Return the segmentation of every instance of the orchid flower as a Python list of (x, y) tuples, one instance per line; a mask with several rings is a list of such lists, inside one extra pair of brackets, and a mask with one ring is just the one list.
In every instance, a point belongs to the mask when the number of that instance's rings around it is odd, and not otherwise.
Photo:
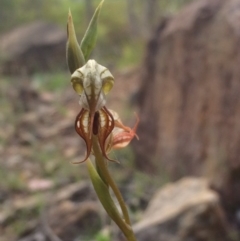
[(136, 131), (139, 121), (138, 117), (133, 129), (123, 125), (117, 113), (106, 108), (106, 96), (112, 88), (114, 83), (114, 78), (107, 68), (99, 64), (94, 60), (89, 60), (84, 66), (76, 70), (72, 75), (71, 80), (73, 88), (80, 96), (80, 100), (79, 102), (82, 108), (75, 121), (75, 128), (77, 133), (82, 137), (86, 144), (86, 156), (81, 162), (74, 162), (77, 164), (86, 161), (92, 152), (92, 140), (93, 134), (97, 136), (99, 145), (101, 149), (103, 156), (110, 161), (114, 161), (107, 156), (111, 149), (118, 149), (127, 146), (136, 135), (137, 139)]
[[(73, 88), (80, 96), (80, 104), (82, 108), (76, 118), (75, 123), (76, 132), (82, 137), (86, 144), (86, 155), (83, 160), (75, 163), (76, 164), (86, 161), (88, 172), (94, 188), (101, 203), (111, 219), (116, 223), (128, 241), (136, 241), (134, 233), (132, 229), (129, 214), (123, 198), (110, 173), (108, 167), (106, 160), (115, 161), (108, 157), (109, 152), (113, 149), (123, 148), (129, 144), (134, 137), (138, 138), (136, 131), (139, 121), (138, 117), (135, 125), (133, 129), (123, 125), (118, 115), (115, 111), (107, 109), (106, 104), (106, 96), (112, 88), (114, 83), (114, 78), (107, 68), (99, 64), (94, 60), (87, 60), (95, 46), (97, 35), (98, 18), (104, 0), (102, 0), (96, 9), (80, 44), (78, 42), (76, 36), (71, 12), (69, 10), (67, 29), (68, 36), (66, 54), (68, 67), (72, 75), (71, 80)], [(121, 212), (121, 214), (111, 196), (110, 188), (118, 201)], [(92, 153), (95, 157), (95, 165), (93, 165), (89, 157)]]

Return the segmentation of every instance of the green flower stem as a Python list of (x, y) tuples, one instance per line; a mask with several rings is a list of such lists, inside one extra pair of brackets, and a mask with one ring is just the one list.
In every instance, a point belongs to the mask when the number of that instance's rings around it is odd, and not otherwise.
[(127, 239), (129, 241), (136, 241), (131, 226), (126, 223), (122, 218), (116, 206), (115, 205), (109, 192), (109, 188), (108, 187), (99, 175), (92, 163), (90, 159), (88, 159), (87, 162), (88, 171), (94, 188), (98, 197), (104, 208), (113, 221), (116, 223)]
[(99, 146), (97, 136), (93, 135), (93, 151), (94, 151), (97, 170), (99, 170), (100, 174), (103, 178), (103, 182), (105, 182), (110, 186), (114, 193), (119, 203), (124, 219), (124, 223), (126, 223), (127, 224), (123, 227), (119, 226), (122, 224), (117, 223), (119, 227), (125, 235), (128, 240), (129, 241), (136, 241), (136, 239), (132, 230), (131, 225), (130, 219), (128, 213), (127, 208), (120, 192), (109, 172), (107, 166), (107, 164), (101, 152), (101, 150)]
[(114, 181), (111, 176), (109, 172), (104, 158), (101, 152), (98, 142), (97, 136), (93, 135), (93, 151), (94, 151), (97, 168), (98, 169), (100, 170), (100, 176), (103, 176), (105, 181), (107, 182), (113, 191), (118, 201), (122, 211), (125, 221), (128, 225), (131, 225), (130, 219), (128, 213), (127, 208), (120, 192)]

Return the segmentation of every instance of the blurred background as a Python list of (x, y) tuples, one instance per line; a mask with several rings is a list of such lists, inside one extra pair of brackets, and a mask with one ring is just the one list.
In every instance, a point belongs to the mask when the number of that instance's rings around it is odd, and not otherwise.
[[(105, 0), (100, 16), (97, 45), (91, 57), (109, 69), (115, 78), (115, 85), (108, 97), (107, 107), (118, 112), (125, 125), (132, 127), (135, 122), (134, 111), (140, 116), (140, 123), (137, 133), (141, 140), (133, 140), (129, 146), (112, 154), (121, 164), (109, 163), (110, 168), (128, 206), (138, 241), (181, 241), (185, 240), (204, 241), (240, 241), (240, 67), (240, 0)], [(74, 165), (70, 162), (80, 161), (85, 156), (85, 145), (74, 129), (74, 121), (81, 108), (78, 103), (79, 98), (72, 88), (65, 58), (66, 26), (69, 7), (71, 10), (79, 43), (100, 0), (0, 0), (0, 241), (68, 241), (95, 240), (99, 241), (124, 240), (118, 229), (109, 219), (98, 202), (90, 183), (85, 164)]]

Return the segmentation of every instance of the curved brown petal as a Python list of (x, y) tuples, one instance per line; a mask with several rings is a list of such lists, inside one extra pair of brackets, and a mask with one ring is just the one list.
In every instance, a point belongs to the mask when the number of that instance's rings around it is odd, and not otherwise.
[(83, 161), (75, 162), (72, 164), (78, 164), (83, 162), (87, 160), (87, 159), (90, 155), (92, 147), (91, 133), (90, 128), (91, 130), (91, 126), (89, 126), (90, 118), (90, 114), (88, 110), (84, 109), (83, 108), (77, 116), (75, 122), (75, 129), (78, 134), (82, 137), (86, 144), (87, 151), (86, 152), (86, 156)]
[(114, 127), (114, 119), (112, 115), (105, 106), (100, 110), (99, 111), (99, 124), (98, 139), (101, 150), (103, 155), (106, 159), (110, 161), (116, 162), (118, 161), (109, 158), (106, 152), (106, 141), (108, 137), (111, 133)]

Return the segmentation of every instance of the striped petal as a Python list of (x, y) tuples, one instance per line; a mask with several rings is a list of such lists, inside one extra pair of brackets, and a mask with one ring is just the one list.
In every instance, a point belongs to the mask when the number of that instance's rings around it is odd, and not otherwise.
[(86, 144), (86, 149), (87, 147), (86, 154), (84, 160), (78, 162), (74, 162), (74, 164), (82, 163), (83, 162), (87, 160), (87, 159), (90, 155), (92, 147), (91, 132), (90, 118), (90, 114), (88, 110), (84, 109), (83, 108), (77, 116), (75, 122), (75, 129), (78, 134), (82, 137)]
[(110, 161), (112, 161), (117, 162), (114, 160), (109, 158), (106, 152), (107, 152), (108, 147), (106, 146), (108, 145), (106, 142), (107, 139), (111, 133), (114, 127), (114, 119), (112, 115), (105, 106), (101, 110), (99, 110), (99, 125), (98, 138), (100, 147), (102, 151), (103, 156)]

